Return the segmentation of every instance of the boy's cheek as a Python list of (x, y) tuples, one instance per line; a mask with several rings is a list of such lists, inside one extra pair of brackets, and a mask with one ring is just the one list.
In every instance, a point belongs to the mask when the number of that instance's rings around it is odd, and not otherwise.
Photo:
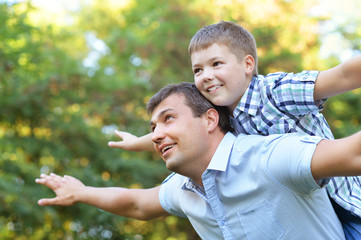
[(197, 88), (200, 92), (201, 92), (203, 88), (202, 83), (202, 82), (199, 78), (195, 77), (194, 76), (194, 81)]

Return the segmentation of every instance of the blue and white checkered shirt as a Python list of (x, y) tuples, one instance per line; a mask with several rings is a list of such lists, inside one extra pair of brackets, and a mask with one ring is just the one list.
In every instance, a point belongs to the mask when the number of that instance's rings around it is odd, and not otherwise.
[[(317, 71), (303, 71), (300, 73), (285, 73), (283, 72), (273, 73), (266, 76), (259, 75), (253, 78), (250, 84), (233, 113), (234, 119), (231, 120), (236, 133), (265, 135), (298, 132), (330, 139), (334, 138), (329, 126), (324, 117), (320, 112), (326, 99), (315, 102), (313, 97), (314, 91), (314, 85), (319, 72)], [(360, 185), (361, 181), (359, 177), (336, 177), (331, 179), (327, 185), (327, 190), (334, 201), (344, 208), (361, 217), (361, 190)], [(321, 181), (321, 185), (326, 183)]]

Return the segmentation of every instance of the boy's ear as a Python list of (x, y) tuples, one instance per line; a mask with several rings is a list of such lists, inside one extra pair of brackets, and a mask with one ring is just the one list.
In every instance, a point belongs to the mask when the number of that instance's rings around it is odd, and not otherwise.
[(211, 108), (207, 110), (206, 115), (207, 127), (209, 132), (213, 132), (218, 126), (219, 119), (219, 115), (216, 109)]
[(245, 58), (246, 69), (246, 73), (249, 74), (253, 74), (253, 71), (255, 67), (255, 62), (254, 58), (250, 55), (247, 55)]

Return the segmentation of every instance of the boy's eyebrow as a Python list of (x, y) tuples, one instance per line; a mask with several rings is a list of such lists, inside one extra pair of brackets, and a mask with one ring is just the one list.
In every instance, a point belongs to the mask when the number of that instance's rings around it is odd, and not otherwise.
[[(168, 108), (166, 109), (165, 109), (158, 114), (155, 119), (159, 119), (160, 118), (164, 115), (169, 111), (170, 111), (174, 110), (172, 108)], [(151, 126), (155, 125), (154, 121), (151, 120), (150, 122), (150, 126)]]
[[(215, 56), (211, 58), (207, 59), (207, 62), (212, 62), (220, 58), (223, 58), (220, 56), (216, 56), (218, 55)], [(203, 64), (194, 63), (196, 64), (192, 64), (193, 69), (195, 67), (201, 66)]]
[(225, 58), (221, 56), (217, 56), (217, 55), (213, 57), (208, 60), (208, 61), (212, 62), (221, 58)]

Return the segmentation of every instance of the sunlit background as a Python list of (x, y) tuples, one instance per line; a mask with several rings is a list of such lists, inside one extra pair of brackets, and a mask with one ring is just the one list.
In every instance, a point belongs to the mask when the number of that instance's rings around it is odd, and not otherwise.
[[(259, 74), (265, 74), (277, 71), (298, 72), (304, 69), (324, 70), (360, 54), (361, 38), (360, 0), (258, 0), (254, 1), (236, 0), (81, 0), (60, 0), (8, 1), (0, 0), (0, 215), (0, 239), (122, 239), (181, 240), (198, 238), (187, 221), (176, 217), (169, 217), (147, 222), (125, 219), (85, 205), (78, 205), (66, 208), (58, 207), (39, 207), (36, 202), (39, 198), (55, 196), (52, 192), (33, 182), (40, 174), (53, 172), (75, 176), (89, 186), (116, 186), (132, 188), (151, 187), (161, 183), (168, 173), (158, 155), (150, 153), (133, 153), (107, 147), (107, 141), (116, 139), (113, 135), (114, 129), (124, 129), (140, 136), (149, 132), (149, 118), (145, 110), (145, 104), (156, 91), (170, 83), (193, 80), (187, 48), (190, 39), (200, 27), (223, 20), (233, 21), (247, 28), (257, 39), (259, 59)], [(336, 137), (343, 137), (360, 130), (361, 108), (360, 89), (328, 99), (323, 111)]]

